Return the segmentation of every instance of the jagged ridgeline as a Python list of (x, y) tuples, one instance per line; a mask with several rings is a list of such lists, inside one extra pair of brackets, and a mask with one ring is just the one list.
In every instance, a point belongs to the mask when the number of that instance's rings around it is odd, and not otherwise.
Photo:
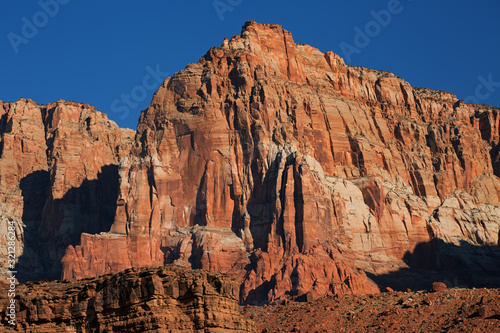
[(388, 286), (397, 290), (428, 288), (436, 279), (466, 287), (499, 287), (500, 267), (499, 229), (500, 225), (499, 109), (466, 104), (449, 93), (413, 88), (409, 83), (390, 73), (346, 65), (338, 55), (294, 42), (291, 34), (277, 25), (260, 24), (248, 21), (240, 34), (209, 50), (196, 64), (191, 64), (161, 84), (149, 107), (142, 112), (136, 132), (121, 129), (90, 106), (60, 101), (43, 107), (28, 100), (0, 104), (0, 199), (3, 219), (14, 219), (18, 225), (19, 279), (94, 277), (132, 267), (174, 265), (226, 273), (240, 281), (241, 302), (261, 304), (286, 298), (311, 299), (326, 294), (375, 292)]

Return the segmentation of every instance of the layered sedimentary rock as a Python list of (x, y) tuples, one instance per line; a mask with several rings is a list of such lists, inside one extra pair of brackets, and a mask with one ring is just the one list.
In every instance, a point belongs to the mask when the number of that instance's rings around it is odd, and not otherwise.
[[(41, 106), (30, 100), (21, 99), (14, 103), (0, 103), (0, 218), (4, 221), (15, 221), (16, 227), (16, 250), (18, 277), (23, 281), (44, 278), (58, 279), (61, 273), (61, 259), (67, 246), (78, 242), (81, 232), (95, 233), (109, 230), (115, 213), (118, 184), (117, 168), (120, 157), (129, 153), (134, 133), (131, 129), (121, 129), (104, 114), (95, 110), (91, 105), (60, 101)], [(7, 250), (7, 232), (2, 232), (0, 238), (0, 254)], [(1, 255), (1, 267), (5, 268), (7, 255)], [(0, 228), (6, 230), (6, 222)]]
[[(249, 302), (332, 293), (373, 292), (379, 289), (365, 274), (384, 275), (408, 267), (408, 259), (418, 244), (427, 244), (439, 238), (446, 242), (465, 242), (473, 246), (480, 245), (478, 260), (497, 250), (499, 229), (498, 208), (500, 198), (498, 109), (465, 104), (450, 93), (416, 88), (390, 73), (345, 65), (340, 57), (331, 52), (323, 53), (312, 46), (294, 43), (291, 34), (279, 26), (248, 22), (239, 35), (210, 50), (198, 63), (192, 64), (165, 81), (155, 94), (150, 106), (140, 116), (134, 148), (120, 163), (120, 187), (117, 211), (110, 233), (99, 235), (82, 234), (81, 244), (67, 249), (63, 273), (66, 278), (78, 278), (107, 273), (130, 266), (171, 263), (225, 272), (242, 279), (242, 297)], [(434, 248), (428, 255), (437, 259), (441, 254)], [(111, 253), (110, 248), (123, 249)]]
[(93, 277), (133, 267), (171, 264), (226, 273), (240, 280), (242, 300), (251, 304), (288, 298), (310, 299), (325, 294), (374, 292), (394, 280), (405, 281), (398, 273), (410, 274), (417, 282), (422, 270), (428, 271), (434, 282), (444, 270), (447, 278), (469, 286), (498, 286), (500, 251), (498, 244), (500, 224), (500, 168), (499, 109), (466, 104), (451, 93), (416, 88), (390, 73), (345, 65), (342, 59), (330, 51), (324, 54), (312, 46), (294, 43), (291, 34), (279, 26), (247, 22), (240, 35), (231, 38), (164, 82), (140, 117), (137, 132), (122, 129), (88, 105), (60, 101), (42, 106), (24, 98), (15, 103), (0, 103), (0, 251), (3, 273), (6, 266), (6, 224), (12, 220), (16, 230), (17, 266), (21, 280), (60, 278), (73, 278)]
[[(239, 282), (224, 275), (198, 270), (186, 270), (162, 267), (163, 268), (132, 269), (113, 275), (107, 275), (99, 278), (76, 281), (32, 282), (17, 287), (18, 297), (16, 301), (18, 309), (16, 314), (15, 327), (18, 331), (41, 332), (219, 332), (255, 332), (253, 322), (244, 318), (239, 311), (238, 303), (239, 291)], [(3, 315), (1, 323), (6, 330), (10, 331), (9, 318)], [(6, 308), (9, 300), (3, 297), (0, 301), (2, 309)]]

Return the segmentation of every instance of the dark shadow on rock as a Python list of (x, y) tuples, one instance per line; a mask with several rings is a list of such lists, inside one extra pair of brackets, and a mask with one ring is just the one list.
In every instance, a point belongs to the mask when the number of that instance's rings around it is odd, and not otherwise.
[(48, 171), (40, 170), (32, 173), (22, 178), (19, 184), (23, 198), (23, 209), (22, 220), (25, 225), (24, 232), (24, 249), (23, 253), (19, 258), (16, 268), (18, 272), (16, 276), (19, 281), (23, 282), (36, 279), (37, 276), (44, 277), (43, 270), (40, 264), (40, 260), (43, 250), (40, 246), (39, 241), (39, 231), (45, 205), (47, 201), (50, 185), (50, 176)]
[[(256, 158), (253, 160), (250, 166), (254, 181), (254, 185), (247, 204), (247, 210), (250, 216), (250, 223), (249, 228), (253, 237), (254, 244), (254, 248), (267, 252), (268, 248), (269, 235), (271, 234), (273, 221), (276, 219), (275, 212), (277, 211), (276, 207), (277, 195), (278, 179), (279, 165), (284, 156), (278, 155), (271, 163), (266, 173), (262, 174)], [(283, 238), (282, 228), (279, 225), (276, 227), (278, 235)]]
[(23, 210), (22, 220), (26, 225), (26, 229), (37, 229), (35, 227), (39, 227), (42, 218), (44, 206), (48, 196), (50, 177), (49, 172), (44, 170), (36, 171), (22, 178), (20, 182), (20, 187), (23, 198), (24, 209)]
[(443, 282), (449, 287), (470, 288), (500, 288), (500, 246), (492, 245), (474, 245), (462, 240), (459, 245), (447, 243), (440, 239), (435, 239), (429, 242), (418, 244), (412, 253), (407, 252), (403, 259), (408, 267), (384, 275), (367, 274), (379, 287), (384, 292), (387, 286), (397, 291), (404, 291), (408, 288), (415, 290), (431, 290), (431, 284), (436, 281)]
[(494, 145), (490, 151), (491, 160), (492, 162), (492, 166), (494, 174), (498, 177), (500, 177), (500, 144), (496, 144), (498, 145)]
[[(286, 254), (294, 244), (302, 252), (304, 248), (304, 237), (303, 232), (304, 206), (301, 181), (299, 181), (297, 162), (294, 156), (281, 152), (271, 162), (266, 173), (261, 172), (257, 158), (253, 160), (250, 166), (253, 175), (254, 185), (247, 206), (247, 210), (250, 217), (249, 229), (253, 238), (253, 248), (268, 252), (268, 245), (273, 233), (281, 239), (281, 245)], [(268, 303), (269, 293), (276, 284), (274, 275), (271, 281), (266, 281), (249, 292), (243, 304), (261, 305)], [(295, 228), (295, 239), (286, 235), (284, 226), (285, 218), (285, 207), (292, 204), (295, 208), (294, 224)], [(296, 267), (291, 274), (292, 288), (286, 295), (294, 298), (298, 297), (298, 273)], [(251, 264), (244, 267), (248, 275), (252, 271), (256, 272), (258, 258), (252, 254), (250, 258)], [(287, 197), (287, 187), (293, 187), (293, 197)], [(288, 174), (292, 173), (293, 185), (288, 182)]]
[[(12, 119), (8, 125), (7, 121), (8, 117), (8, 113), (4, 113), (0, 118), (0, 135), (2, 135), (7, 132), (8, 133), (11, 129), (12, 128), (8, 128), (12, 126)], [(0, 140), (0, 157), (2, 156), (3, 152), (4, 140)]]
[(270, 303), (267, 300), (269, 291), (275, 287), (276, 283), (275, 277), (273, 276), (270, 281), (265, 281), (260, 285), (253, 289), (249, 292), (247, 297), (244, 302), (239, 302), (242, 304), (260, 305), (259, 306)]
[(206, 165), (205, 170), (202, 177), (197, 191), (196, 200), (195, 214), (193, 218), (193, 225), (206, 226), (207, 224), (207, 206), (208, 208), (207, 199), (207, 182)]
[(62, 267), (60, 262), (67, 246), (79, 244), (81, 233), (96, 234), (109, 231), (115, 216), (119, 185), (118, 165), (108, 165), (103, 167), (96, 180), (84, 180), (80, 187), (69, 189), (62, 198), (58, 199), (53, 198), (50, 191), (50, 177), (48, 171), (37, 171), (23, 178), (20, 183), (24, 202), (23, 221), (26, 226), (24, 233), (24, 243), (25, 249), (23, 255), (19, 257), (17, 268), (18, 273), (17, 277), (20, 282), (39, 280), (51, 280), (60, 279)]

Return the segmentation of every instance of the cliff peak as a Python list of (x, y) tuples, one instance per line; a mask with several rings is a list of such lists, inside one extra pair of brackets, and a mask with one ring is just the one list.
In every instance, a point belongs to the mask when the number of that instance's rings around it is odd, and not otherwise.
[[(94, 117), (82, 117), (77, 106), (41, 120), (42, 108), (35, 105), (26, 108), (3, 104), (0, 111), (2, 186), (18, 192), (15, 197), (4, 191), (3, 201), (12, 204), (12, 197), (23, 204), (23, 186), (33, 198), (43, 197), (18, 176), (42, 177), (51, 196), (27, 220), (21, 213), (17, 216), (45, 239), (62, 239), (49, 261), (55, 262), (63, 245), (69, 244), (61, 261), (64, 278), (82, 278), (120, 271), (129, 267), (175, 265), (227, 273), (240, 281), (242, 301), (249, 303), (277, 302), (286, 298), (311, 299), (326, 294), (377, 292), (384, 287), (422, 289), (436, 280), (456, 278), (469, 286), (498, 286), (500, 272), (495, 264), (500, 226), (500, 161), (499, 110), (461, 103), (452, 94), (416, 88), (392, 73), (345, 65), (339, 55), (294, 42), (291, 34), (279, 26), (248, 22), (240, 35), (225, 40), (221, 47), (210, 49), (198, 63), (190, 64), (163, 83), (156, 92), (150, 106), (141, 113), (132, 148), (129, 137), (96, 112)], [(492, 267), (487, 275), (480, 273), (478, 267)], [(50, 121), (50, 132), (38, 125)], [(401, 287), (408, 275), (417, 277)]]

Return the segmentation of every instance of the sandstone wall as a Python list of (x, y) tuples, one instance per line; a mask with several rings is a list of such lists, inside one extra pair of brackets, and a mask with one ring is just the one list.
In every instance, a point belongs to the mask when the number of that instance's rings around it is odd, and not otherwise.
[[(500, 273), (489, 264), (500, 257), (498, 252), (500, 195), (499, 110), (491, 107), (465, 104), (450, 93), (416, 88), (391, 73), (346, 65), (338, 55), (294, 42), (291, 34), (279, 26), (247, 22), (241, 34), (208, 51), (198, 63), (192, 64), (165, 81), (155, 94), (149, 107), (142, 112), (133, 143), (131, 131), (122, 130), (89, 106), (61, 101), (42, 107), (28, 100), (0, 104), (0, 204), (4, 204), (4, 219), (14, 219), (24, 234), (18, 234), (23, 268), (34, 277), (56, 277), (62, 255), (62, 276), (69, 279), (97, 276), (129, 268), (170, 264), (227, 273), (241, 281), (241, 299), (247, 302), (277, 301), (287, 297), (308, 298), (325, 294), (377, 292), (381, 284), (377, 277), (398, 279), (395, 273), (414, 269), (443, 270), (445, 261), (463, 269), (466, 282), (471, 286), (491, 286)], [(21, 244), (38, 244), (39, 239), (46, 243), (55, 240), (56, 248), (23, 249)], [(101, 198), (118, 198), (111, 202)]]
[[(408, 267), (403, 258), (417, 246), (439, 237), (448, 242), (464, 241), (474, 245), (497, 246), (500, 221), (498, 215), (500, 180), (498, 176), (498, 110), (465, 104), (450, 93), (413, 88), (405, 81), (390, 73), (345, 65), (342, 59), (331, 52), (323, 53), (309, 45), (295, 44), (290, 33), (278, 26), (248, 22), (239, 35), (210, 50), (198, 63), (189, 65), (164, 82), (140, 117), (134, 149), (120, 164), (120, 192), (117, 212), (111, 231), (120, 235), (120, 245), (128, 249), (119, 256), (97, 250), (117, 241), (114, 235), (82, 236), (82, 245), (67, 250), (65, 277), (83, 277), (113, 271), (115, 267), (134, 265), (133, 258), (141, 258), (145, 264), (168, 262), (225, 272), (243, 279), (242, 295), (247, 301), (274, 300), (289, 296), (330, 293), (371, 292), (378, 290), (363, 272), (379, 275)], [(148, 251), (126, 245), (143, 238)]]
[[(38, 279), (58, 279), (61, 275), (61, 259), (67, 246), (78, 242), (82, 232), (96, 233), (109, 230), (115, 214), (118, 185), (118, 165), (120, 157), (130, 152), (134, 131), (121, 129), (104, 114), (95, 110), (91, 105), (60, 101), (41, 106), (30, 100), (21, 99), (14, 103), (0, 103), (0, 219), (16, 221), (17, 250), (19, 277), (23, 281)], [(6, 268), (7, 232), (0, 235), (0, 267)], [(6, 230), (7, 224), (2, 222), (1, 230)]]

